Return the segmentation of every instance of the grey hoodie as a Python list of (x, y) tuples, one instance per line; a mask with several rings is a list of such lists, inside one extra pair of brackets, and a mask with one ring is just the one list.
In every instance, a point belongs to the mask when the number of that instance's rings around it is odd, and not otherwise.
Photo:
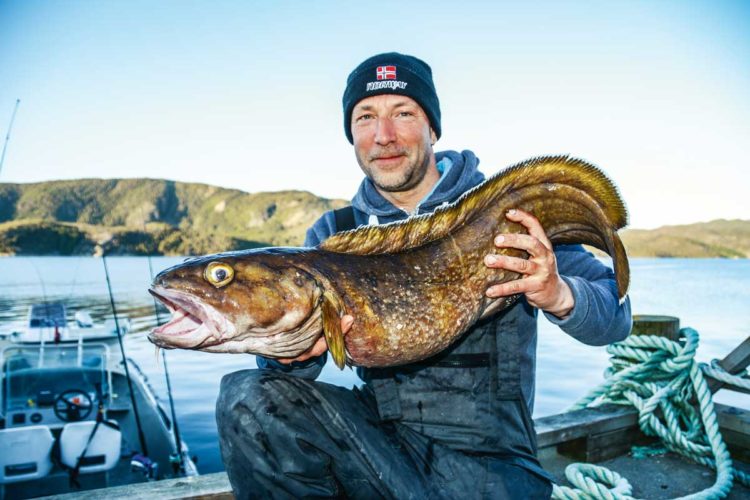
[[(455, 201), (461, 194), (480, 183), (484, 180), (484, 175), (477, 169), (479, 161), (471, 151), (466, 150), (459, 153), (454, 151), (436, 152), (436, 159), (439, 169), (444, 169), (438, 183), (430, 194), (419, 203), (416, 209), (417, 214), (432, 212), (438, 206)], [(356, 225), (366, 225), (371, 223), (371, 216), (377, 217), (377, 223), (382, 224), (406, 218), (409, 214), (387, 201), (377, 190), (369, 178), (364, 178), (357, 192), (352, 200)], [(305, 246), (315, 246), (336, 232), (335, 219), (332, 212), (327, 212), (307, 231)]]

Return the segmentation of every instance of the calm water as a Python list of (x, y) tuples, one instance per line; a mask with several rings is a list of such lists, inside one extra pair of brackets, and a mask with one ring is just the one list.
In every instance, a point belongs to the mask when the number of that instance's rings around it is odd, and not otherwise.
[[(634, 259), (632, 263), (631, 298), (635, 314), (660, 314), (680, 317), (682, 326), (691, 326), (701, 333), (700, 361), (722, 357), (750, 333), (750, 260), (730, 260)], [(23, 323), (29, 304), (45, 299), (66, 301), (69, 311), (88, 309), (96, 321), (111, 313), (101, 259), (88, 257), (0, 257), (0, 331), (9, 331)], [(169, 351), (167, 356), (181, 433), (198, 459), (198, 467), (203, 474), (224, 469), (219, 454), (214, 416), (214, 407), (221, 377), (226, 373), (256, 366), (252, 355), (213, 354), (184, 351)], [(608, 362), (604, 348), (585, 346), (574, 341), (546, 321), (540, 320), (540, 332), (535, 417), (561, 412), (600, 380)], [(146, 292), (150, 277), (147, 258), (114, 257), (107, 260), (118, 312), (131, 317), (132, 329), (126, 340), (126, 352), (139, 363), (166, 406), (166, 386), (162, 365), (144, 334), (156, 324), (152, 300)], [(350, 387), (359, 381), (351, 370), (340, 371), (330, 362), (322, 374), (322, 381)], [(718, 401), (750, 407), (750, 397), (719, 393)], [(152, 258), (154, 271), (159, 271), (183, 260), (175, 257)]]

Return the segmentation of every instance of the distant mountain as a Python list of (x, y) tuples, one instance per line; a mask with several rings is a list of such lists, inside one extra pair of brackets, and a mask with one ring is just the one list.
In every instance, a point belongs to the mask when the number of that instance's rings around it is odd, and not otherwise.
[[(302, 245), (307, 228), (325, 211), (347, 205), (347, 201), (323, 199), (305, 191), (250, 193), (202, 184), (150, 179), (84, 179), (26, 184), (0, 184), (0, 254), (53, 255), (83, 255), (100, 253), (103, 246), (110, 253), (143, 255), (147, 254), (192, 255), (263, 246)], [(718, 220), (709, 222), (678, 226), (667, 226), (651, 230), (626, 229), (621, 235), (631, 257), (705, 257), (750, 258), (750, 220)]]
[(622, 238), (629, 255), (635, 257), (711, 257), (734, 258), (750, 258), (750, 220), (722, 220), (683, 225), (666, 226), (651, 230), (627, 229), (623, 232)]
[(201, 184), (149, 179), (83, 179), (24, 184), (0, 184), (0, 253), (10, 254), (63, 255), (97, 253), (97, 245), (104, 245), (108, 252), (124, 254), (201, 254), (233, 249), (267, 246), (302, 245), (307, 228), (325, 211), (346, 205), (347, 201), (323, 199), (305, 191), (251, 193)]

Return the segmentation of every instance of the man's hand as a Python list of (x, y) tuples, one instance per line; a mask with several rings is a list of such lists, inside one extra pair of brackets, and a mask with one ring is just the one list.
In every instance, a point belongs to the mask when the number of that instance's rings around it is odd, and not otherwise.
[(487, 255), (484, 260), (488, 267), (508, 270), (524, 274), (522, 278), (490, 287), (486, 292), (487, 297), (495, 298), (523, 293), (529, 304), (562, 319), (566, 317), (574, 307), (574, 297), (568, 285), (558, 274), (555, 255), (551, 243), (539, 221), (529, 213), (519, 210), (511, 210), (505, 215), (509, 220), (520, 223), (527, 229), (528, 234), (502, 234), (495, 237), (495, 246), (502, 248), (514, 248), (524, 250), (529, 254), (529, 258), (525, 259), (501, 255)]
[[(283, 364), (290, 364), (296, 361), (305, 361), (313, 357), (321, 356), (328, 348), (324, 335), (321, 335), (312, 347), (300, 355), (294, 358), (280, 358), (276, 360)], [(345, 335), (349, 331), (354, 321), (354, 317), (350, 315), (344, 315), (341, 319), (341, 325), (342, 331)]]

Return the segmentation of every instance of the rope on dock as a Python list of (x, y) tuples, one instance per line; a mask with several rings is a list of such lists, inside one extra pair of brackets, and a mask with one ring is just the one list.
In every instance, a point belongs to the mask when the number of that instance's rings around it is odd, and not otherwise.
[(733, 385), (750, 391), (750, 371), (746, 370), (744, 376), (734, 375), (727, 372), (718, 364), (718, 360), (713, 360), (711, 365), (700, 364), (704, 373), (709, 376), (726, 384)]
[[(710, 488), (681, 498), (686, 499), (710, 499), (723, 498), (729, 494), (734, 478), (750, 488), (750, 475), (734, 469), (726, 446), (720, 433), (711, 393), (704, 378), (705, 373), (727, 384), (750, 389), (750, 374), (746, 371), (741, 375), (730, 375), (714, 362), (711, 366), (695, 362), (695, 354), (699, 341), (698, 332), (690, 328), (682, 328), (680, 341), (676, 342), (660, 336), (632, 335), (624, 341), (608, 346), (607, 351), (612, 355), (611, 365), (605, 373), (605, 381), (572, 406), (569, 411), (610, 403), (633, 406), (639, 411), (639, 426), (646, 435), (659, 437), (663, 446), (694, 461), (717, 470), (716, 480)], [(554, 485), (553, 498), (569, 500), (588, 499), (632, 499), (632, 488), (627, 479), (603, 467), (575, 462), (566, 468), (565, 476), (576, 488)]]

